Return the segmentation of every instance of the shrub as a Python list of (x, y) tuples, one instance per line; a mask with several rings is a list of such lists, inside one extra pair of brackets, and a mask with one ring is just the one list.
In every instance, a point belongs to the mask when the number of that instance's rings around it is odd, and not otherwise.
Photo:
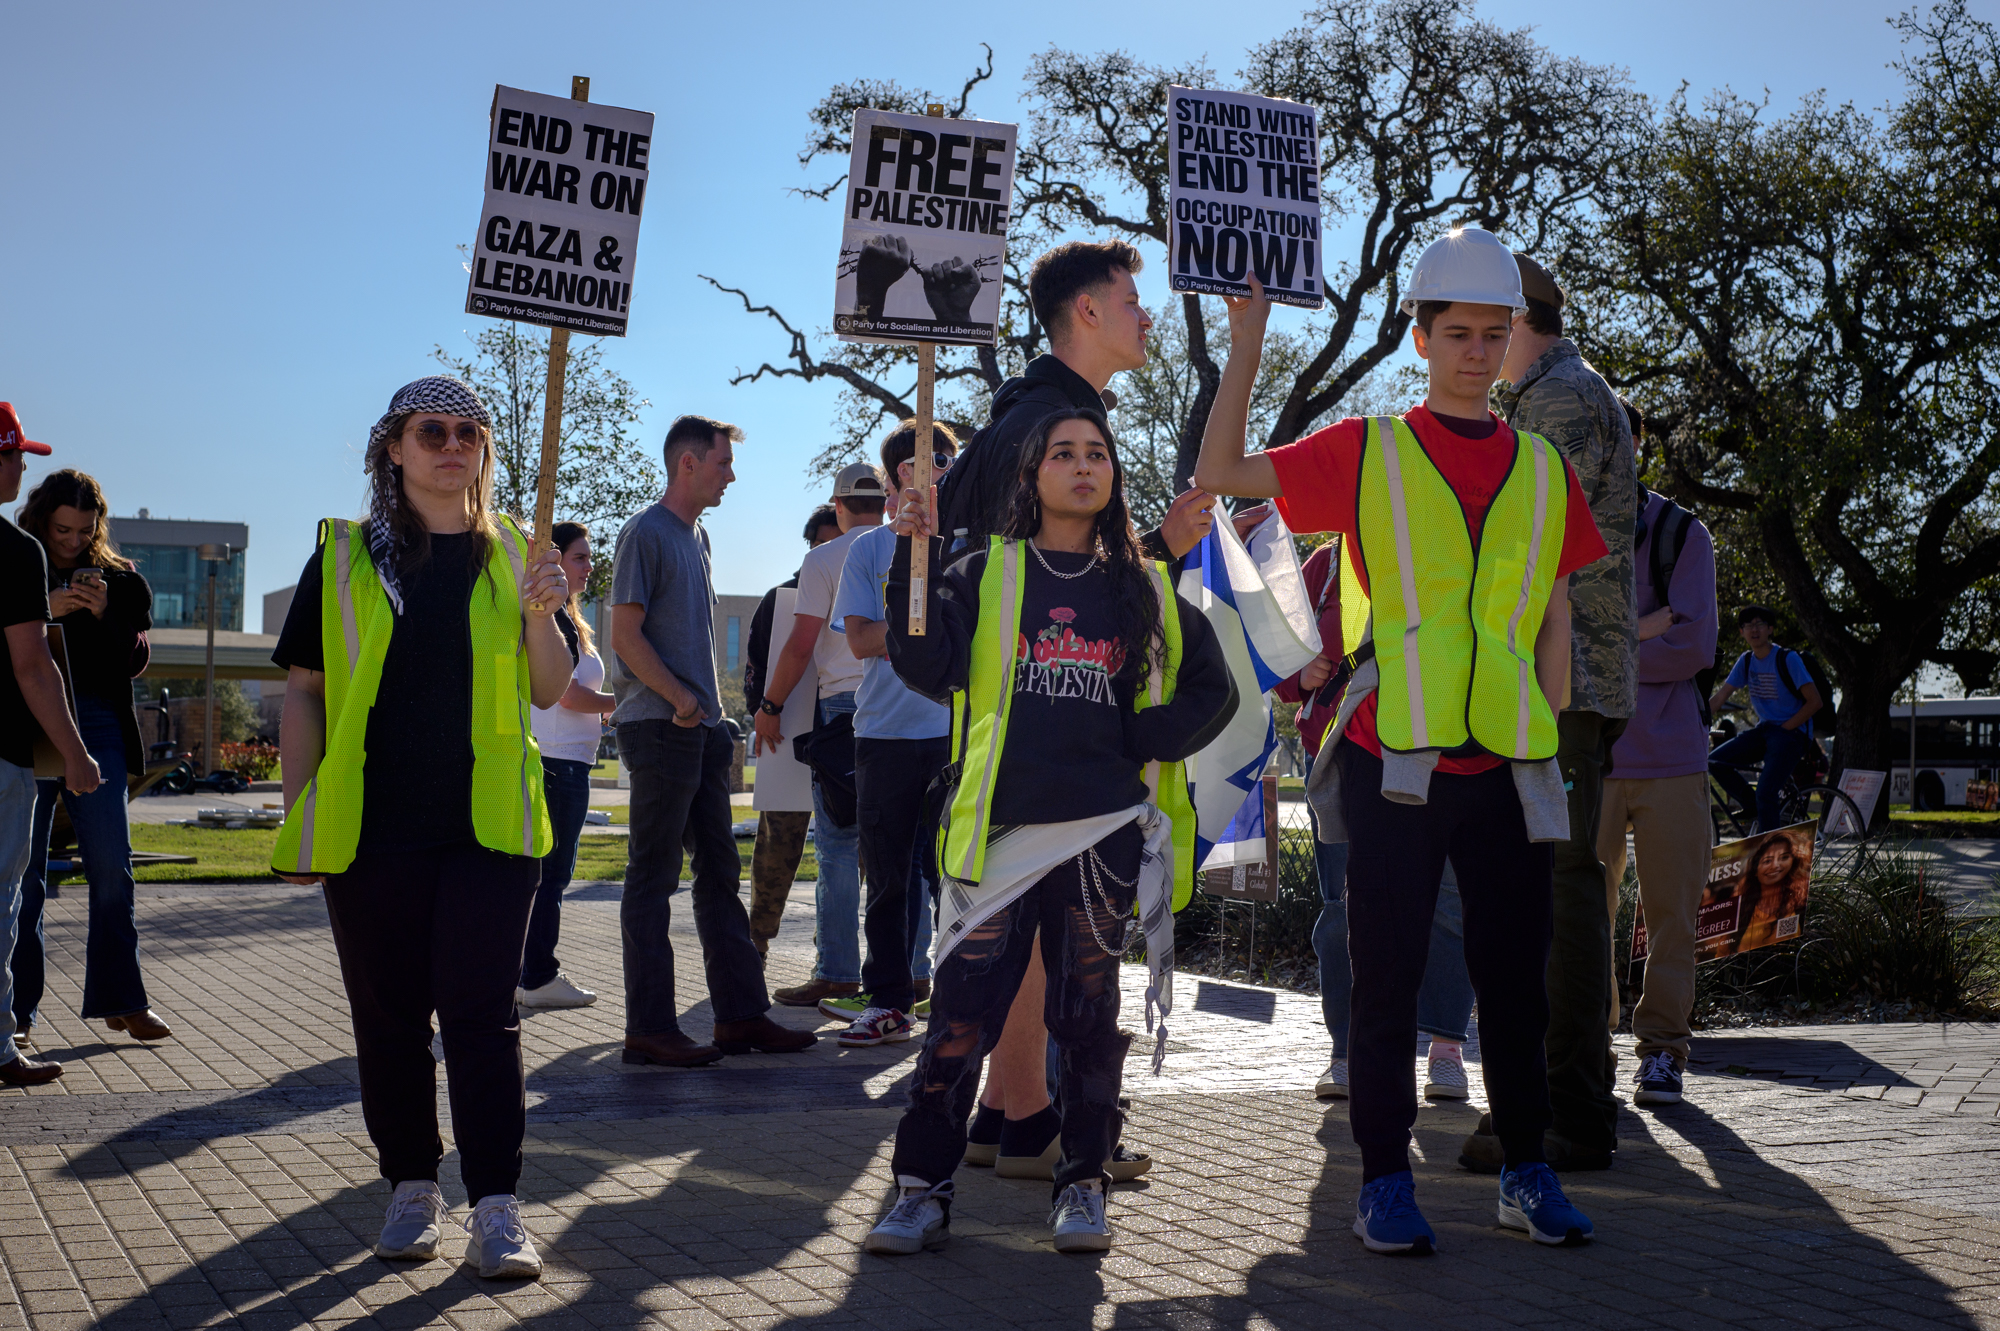
[(267, 780), (277, 768), (280, 760), (280, 750), (274, 745), (258, 742), (241, 743), (217, 742), (221, 765), (242, 774), (245, 778), (255, 781)]

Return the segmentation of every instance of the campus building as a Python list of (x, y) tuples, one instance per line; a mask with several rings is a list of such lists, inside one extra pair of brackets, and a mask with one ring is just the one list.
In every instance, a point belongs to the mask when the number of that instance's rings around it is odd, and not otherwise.
[(157, 629), (206, 629), (207, 567), (197, 555), (202, 544), (226, 544), (232, 556), (216, 568), (217, 629), (240, 633), (244, 628), (244, 593), (248, 526), (242, 523), (153, 518), (143, 507), (135, 517), (110, 517), (108, 534), (122, 556), (132, 561), (150, 585), (153, 594), (152, 621)]

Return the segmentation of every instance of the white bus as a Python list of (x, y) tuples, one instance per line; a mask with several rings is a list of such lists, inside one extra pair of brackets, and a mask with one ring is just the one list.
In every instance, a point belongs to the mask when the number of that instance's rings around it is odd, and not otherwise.
[(2000, 770), (2000, 696), (1985, 695), (1961, 699), (1922, 700), (1916, 704), (1916, 738), (1913, 799), (1910, 739), (1911, 709), (1907, 702), (1893, 705), (1891, 717), (1894, 736), (1891, 747), (1890, 802), (1911, 804), (1916, 810), (1935, 810), (1965, 806), (1967, 782), (1974, 780), (1992, 781)]

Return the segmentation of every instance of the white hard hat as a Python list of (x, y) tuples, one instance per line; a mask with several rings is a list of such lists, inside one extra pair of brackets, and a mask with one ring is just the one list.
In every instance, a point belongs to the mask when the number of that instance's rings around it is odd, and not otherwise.
[(1441, 301), (1508, 306), (1515, 315), (1526, 314), (1519, 267), (1513, 253), (1493, 234), (1471, 226), (1454, 229), (1427, 247), (1418, 259), (1400, 307), (1404, 314), (1415, 315), (1419, 301)]

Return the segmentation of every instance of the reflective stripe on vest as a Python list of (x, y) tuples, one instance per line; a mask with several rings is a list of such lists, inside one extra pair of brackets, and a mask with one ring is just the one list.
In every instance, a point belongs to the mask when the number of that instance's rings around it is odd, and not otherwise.
[(1534, 644), (1553, 588), (1564, 532), (1568, 496), (1550, 494), (1567, 479), (1553, 448), (1537, 436), (1516, 431), (1515, 458), (1488, 511), (1475, 549), (1460, 502), (1405, 421), (1384, 417), (1372, 419), (1363, 452), (1358, 495), (1360, 546), (1373, 597), (1372, 637), (1381, 675), (1376, 728), (1383, 747), (1394, 751), (1457, 750), (1471, 741), (1486, 752), (1514, 760), (1540, 760), (1556, 752), (1556, 722), (1534, 672)]
[[(334, 873), (346, 870), (357, 851), (362, 823), (367, 721), (374, 704), (396, 616), (376, 576), (361, 527), (331, 519), (321, 525), (323, 588), (320, 608), (326, 701), (326, 729), (323, 761), (281, 829), (273, 865), (285, 873)], [(528, 546), (512, 522), (501, 517), (492, 551), (468, 601), (473, 695), (467, 702), (474, 761), (471, 809), (475, 840), (501, 853), (535, 857), (547, 854), (553, 842), (545, 802), (540, 756), (529, 725), (530, 683), (524, 664), (525, 624), (519, 597)]]
[[(939, 839), (940, 862), (946, 874), (962, 882), (977, 883), (982, 873), (992, 805), (1014, 691), (1014, 675), (1022, 648), (1020, 627), (1027, 568), (1027, 543), (993, 536), (980, 584), (978, 620), (971, 645), (968, 684), (953, 696), (952, 756), (961, 773)], [(1151, 799), (1171, 821), (1175, 856), (1173, 910), (1182, 909), (1192, 892), (1195, 820), (1184, 763), (1148, 763), (1144, 773)], [(1134, 703), (1136, 711), (1173, 700), (1183, 645), (1178, 613), (1167, 613), (1162, 622), (1166, 651)], [(1164, 565), (1152, 564), (1149, 569), (1163, 610), (1175, 605)]]

